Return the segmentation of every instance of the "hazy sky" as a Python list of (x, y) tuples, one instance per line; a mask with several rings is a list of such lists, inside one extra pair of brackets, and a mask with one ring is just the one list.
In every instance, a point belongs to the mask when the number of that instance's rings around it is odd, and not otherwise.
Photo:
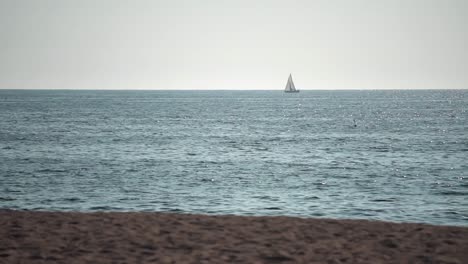
[(297, 89), (319, 89), (468, 88), (468, 0), (342, 0), (288, 0), (282, 1), (268, 0), (194, 0), (190, 1), (172, 0), (0, 0), (0, 88), (7, 89), (17, 88), (106, 89), (284, 89), (289, 72), (293, 74)]

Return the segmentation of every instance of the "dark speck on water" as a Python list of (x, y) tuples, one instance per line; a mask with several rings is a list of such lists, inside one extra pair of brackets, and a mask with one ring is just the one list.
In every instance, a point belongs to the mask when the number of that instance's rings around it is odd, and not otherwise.
[[(0, 90), (0, 208), (9, 209), (73, 211), (164, 211), (189, 213), (253, 215), (286, 215), (308, 217), (355, 218), (468, 226), (468, 90), (402, 91), (303, 91), (297, 94), (286, 94), (280, 91), (68, 91)], [(381, 241), (392, 248), (391, 241)]]

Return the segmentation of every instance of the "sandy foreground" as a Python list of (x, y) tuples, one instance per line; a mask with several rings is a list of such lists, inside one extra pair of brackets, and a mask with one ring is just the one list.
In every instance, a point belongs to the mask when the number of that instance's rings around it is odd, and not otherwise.
[(289, 217), (261, 217), (215, 216), (157, 213), (105, 213), (43, 212), (0, 210), (0, 263), (468, 263), (468, 228), (462, 227), (434, 226), (421, 224), (402, 224), (372, 221), (351, 220), (309, 219)]

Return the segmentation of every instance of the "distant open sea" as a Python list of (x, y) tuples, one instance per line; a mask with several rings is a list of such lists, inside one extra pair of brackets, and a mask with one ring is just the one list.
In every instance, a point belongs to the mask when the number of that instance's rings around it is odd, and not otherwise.
[(286, 94), (281, 91), (87, 91), (45, 90), (0, 90), (0, 208), (28, 210), (81, 211), (156, 211), (210, 214), (263, 215), (283, 215), (307, 217), (351, 218), (468, 226), (468, 90), (318, 91), (302, 91), (297, 94)]

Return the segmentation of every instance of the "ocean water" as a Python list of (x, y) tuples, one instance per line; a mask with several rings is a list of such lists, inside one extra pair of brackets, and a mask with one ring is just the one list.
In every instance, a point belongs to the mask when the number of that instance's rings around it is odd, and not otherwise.
[(258, 215), (286, 215), (306, 217), (351, 218), (468, 226), (468, 90), (430, 91), (302, 91), (298, 94), (286, 94), (280, 91), (64, 91), (0, 90), (0, 208), (29, 210), (80, 211), (154, 211), (213, 214)]

